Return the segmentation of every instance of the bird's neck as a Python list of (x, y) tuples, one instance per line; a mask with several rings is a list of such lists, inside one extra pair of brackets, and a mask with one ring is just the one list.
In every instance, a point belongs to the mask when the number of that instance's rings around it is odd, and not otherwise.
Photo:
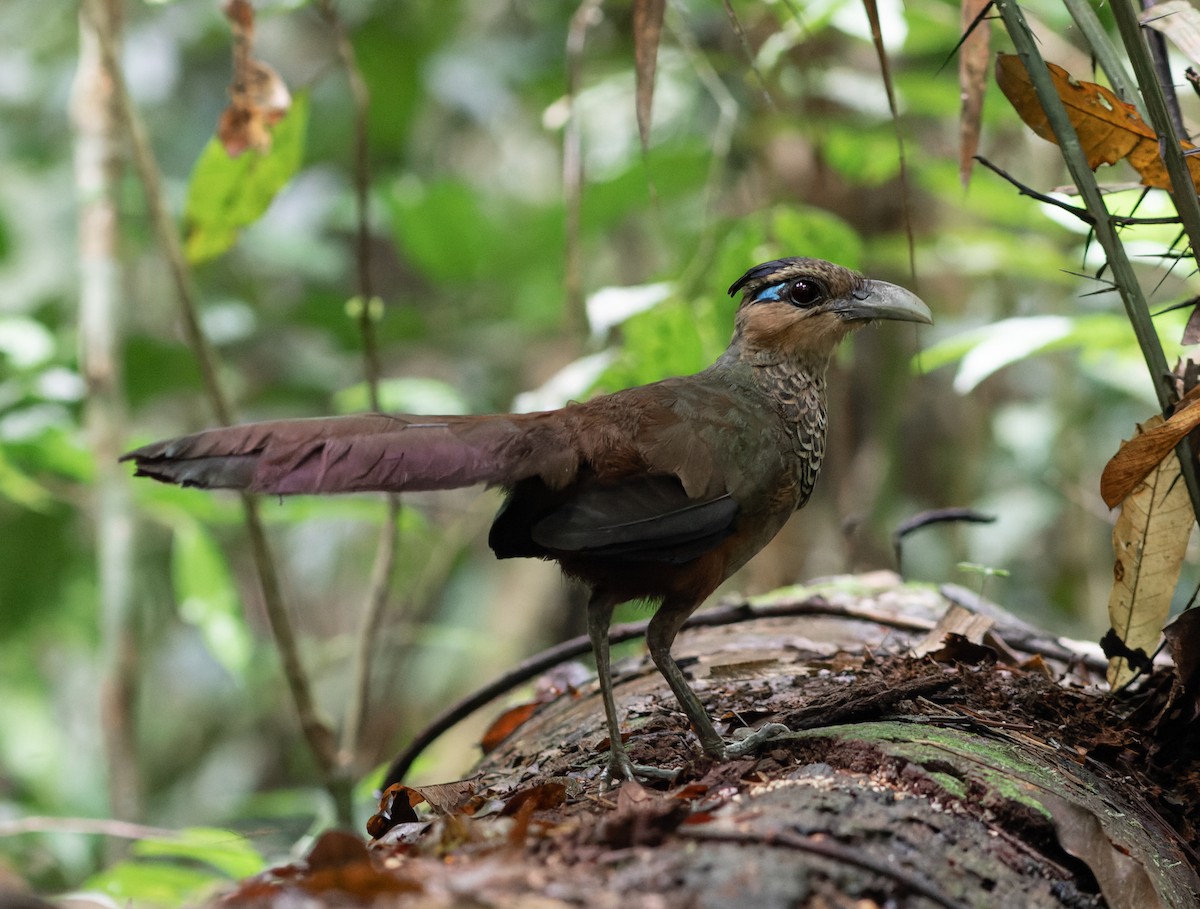
[(749, 376), (755, 390), (770, 401), (780, 418), (783, 431), (790, 443), (798, 472), (797, 480), (798, 508), (806, 502), (814, 485), (824, 457), (827, 422), (826, 405), (826, 374), (830, 356), (810, 353), (800, 357), (787, 357), (774, 352), (751, 352), (739, 348), (735, 342), (717, 364), (718, 369), (723, 364)]

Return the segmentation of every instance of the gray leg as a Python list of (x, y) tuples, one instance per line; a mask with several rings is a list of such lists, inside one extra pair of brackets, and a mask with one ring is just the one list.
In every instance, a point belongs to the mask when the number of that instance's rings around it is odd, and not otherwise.
[(647, 632), (647, 643), (654, 662), (667, 681), (696, 733), (704, 752), (716, 760), (747, 754), (765, 742), (792, 731), (782, 724), (770, 723), (738, 742), (726, 744), (717, 732), (706, 710), (688, 684), (682, 671), (671, 655), (670, 650), (677, 633), (694, 609), (694, 605), (683, 608), (668, 601), (651, 619)]
[(671, 688), (698, 737), (704, 753), (718, 760), (725, 758), (726, 747), (722, 738), (718, 735), (706, 710), (688, 684), (684, 675), (670, 653), (671, 647), (679, 629), (695, 607), (681, 608), (667, 601), (658, 611), (649, 622), (646, 638), (651, 657)]
[(678, 772), (633, 764), (622, 743), (613, 690), (609, 650), (608, 632), (615, 603), (609, 596), (594, 594), (588, 604), (587, 623), (595, 660), (610, 742), (610, 751), (607, 769), (605, 775), (607, 780), (645, 778), (673, 780)]

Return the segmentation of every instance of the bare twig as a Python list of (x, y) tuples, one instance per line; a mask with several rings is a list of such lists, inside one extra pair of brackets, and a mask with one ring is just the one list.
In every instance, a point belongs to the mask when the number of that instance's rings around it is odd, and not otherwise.
[[(1086, 224), (1095, 225), (1094, 217), (1088, 209), (1075, 206), (1055, 197), (1038, 191), (1023, 183), (1001, 168), (982, 156), (975, 156), (975, 160), (1017, 188), (1020, 194), (1061, 209), (1073, 215)], [(1180, 223), (1178, 216), (1141, 217), (1110, 214), (1109, 219), (1112, 224), (1120, 226), (1174, 224)]]
[[(360, 306), (358, 321), (362, 341), (364, 374), (371, 410), (382, 411), (379, 389), (381, 370), (375, 326), (379, 305), (375, 296), (371, 272), (370, 197), (371, 180), (368, 141), (370, 92), (357, 61), (356, 53), (332, 0), (321, 0), (319, 8), (333, 35), (339, 58), (347, 78), (354, 104), (354, 180), (356, 207), (355, 255)], [(387, 602), (395, 572), (401, 498), (397, 493), (386, 496), (387, 513), (381, 529), (355, 648), (352, 689), (340, 741), (340, 763), (346, 767), (352, 766), (357, 754), (369, 705), (373, 647)]]
[[(200, 324), (199, 311), (190, 273), (174, 222), (165, 201), (160, 171), (144, 125), (130, 96), (100, 0), (85, 0), (84, 11), (95, 29), (105, 69), (112, 83), (117, 110), (130, 140), (134, 163), (140, 179), (156, 238), (162, 249), (175, 288), (187, 342), (197, 362), (208, 401), (219, 423), (226, 425), (232, 422), (232, 408), (220, 383), (215, 353)], [(284, 673), (303, 732), (331, 795), (336, 793), (335, 778), (337, 766), (334, 738), (327, 724), (318, 716), (309, 679), (304, 670), (281, 593), (276, 566), (270, 554), (256, 499), (247, 494), (241, 495), (254, 563), (258, 573), (267, 616), (279, 650)]]

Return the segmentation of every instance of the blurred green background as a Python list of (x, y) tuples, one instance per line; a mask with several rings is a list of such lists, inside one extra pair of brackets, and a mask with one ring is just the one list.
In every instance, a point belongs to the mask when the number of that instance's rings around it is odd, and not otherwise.
[[(992, 525), (926, 530), (904, 552), (908, 577), (980, 586), (956, 566), (966, 560), (1009, 571), (984, 591), (1030, 621), (1073, 637), (1098, 638), (1111, 581), (1110, 518), (1096, 490), (1101, 466), (1154, 408), (1152, 390), (1116, 297), (1085, 276), (1099, 268), (1082, 228), (978, 168), (968, 189), (959, 180), (958, 6), (939, 0), (879, 4), (901, 115), (892, 122), (863, 7), (843, 0), (736, 3), (740, 37), (719, 0), (670, 3), (660, 51), (649, 150), (638, 142), (630, 3), (599, 4), (576, 66), (565, 51), (576, 5), (532, 0), (360, 0), (336, 5), (370, 89), (371, 275), (384, 307), (377, 323), (386, 408), (435, 413), (527, 409), (704, 367), (725, 347), (734, 305), (723, 290), (751, 264), (781, 255), (822, 256), (917, 290), (936, 314), (933, 328), (889, 325), (859, 333), (832, 368), (830, 455), (812, 503), (728, 589), (751, 593), (827, 574), (895, 567), (888, 535), (897, 523), (922, 509), (966, 505), (998, 516)], [(330, 813), (283, 687), (235, 498), (130, 481), (95, 428), (107, 420), (124, 448), (213, 424), (135, 171), (126, 165), (117, 178), (116, 312), (106, 326), (80, 319), (88, 230), (79, 223), (81, 131), (70, 115), (80, 57), (78, 20), (27, 0), (0, 5), (0, 601), (0, 874), (50, 892), (88, 885), (134, 901), (177, 901), (210, 879), (254, 869), (202, 855), (208, 872), (154, 892), (146, 882), (170, 862), (126, 857), (111, 838), (4, 830), (27, 817), (126, 818), (165, 828), (212, 826), (247, 834), (251, 853), (275, 859)], [(278, 70), (308, 114), (292, 123), (299, 168), (264, 215), (192, 274), (203, 317), (240, 419), (329, 414), (367, 407), (354, 294), (353, 106), (329, 24), (309, 2), (260, 2), (255, 53)], [(579, 600), (550, 564), (494, 562), (484, 540), (498, 494), (471, 490), (405, 497), (392, 603), (377, 635), (370, 716), (357, 765), (364, 773), (384, 762), (441, 707), (537, 649), (583, 630)], [(227, 101), (231, 36), (217, 2), (125, 2), (122, 61), (178, 216), (214, 190), (191, 175)], [(350, 663), (385, 503), (366, 497), (262, 503), (320, 708), (336, 723), (348, 697)], [(990, 85), (980, 152), (1040, 190), (1066, 181), (1056, 149), (1029, 134)], [(589, 329), (569, 291), (562, 153), (571, 78), (584, 165), (577, 252)], [(122, 807), (112, 807), (101, 695), (123, 659), (133, 707)], [(1191, 294), (1162, 259), (1172, 227), (1127, 234), (1158, 309)], [(79, 362), (96, 331), (116, 333), (117, 393), (97, 404)], [(415, 772), (445, 781), (467, 772), (479, 724), (451, 735)], [(1044, 54), (1079, 74), (1091, 71), (1063, 12), (1044, 9)], [(128, 582), (124, 612), (103, 608), (99, 562), (111, 533), (128, 534), (128, 558), (103, 576)], [(1157, 320), (1172, 358), (1184, 316)], [(904, 142), (908, 178), (902, 181), (896, 133)]]

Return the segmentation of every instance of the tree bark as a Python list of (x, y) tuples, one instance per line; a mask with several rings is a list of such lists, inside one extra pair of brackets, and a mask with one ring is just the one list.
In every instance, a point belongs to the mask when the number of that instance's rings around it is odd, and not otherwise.
[[(1039, 907), (1194, 907), (1200, 904), (1196, 825), (1200, 770), (1197, 729), (1176, 727), (1168, 743), (1122, 718), (1123, 705), (1092, 687), (1106, 663), (1098, 650), (1084, 653), (1038, 633), (962, 590), (904, 586), (888, 574), (839, 579), (774, 596), (775, 612), (791, 602), (799, 612), (684, 632), (675, 652), (715, 717), (732, 731), (746, 723), (782, 722), (794, 730), (750, 758), (714, 764), (701, 756), (664, 683), (644, 657), (618, 664), (618, 698), (633, 760), (680, 769), (675, 783), (657, 790), (631, 782), (603, 792), (598, 775), (604, 764), (603, 718), (593, 686), (568, 692), (540, 708), (479, 764), (470, 781), (389, 791), (369, 851), (352, 840), (325, 838), (304, 863), (267, 873), (228, 900), (281, 893), (298, 886), (327, 896), (322, 881), (355, 879), (349, 892), (399, 906), (514, 905), (608, 907), (842, 906)], [(423, 817), (409, 812), (422, 799), (429, 803)]]

